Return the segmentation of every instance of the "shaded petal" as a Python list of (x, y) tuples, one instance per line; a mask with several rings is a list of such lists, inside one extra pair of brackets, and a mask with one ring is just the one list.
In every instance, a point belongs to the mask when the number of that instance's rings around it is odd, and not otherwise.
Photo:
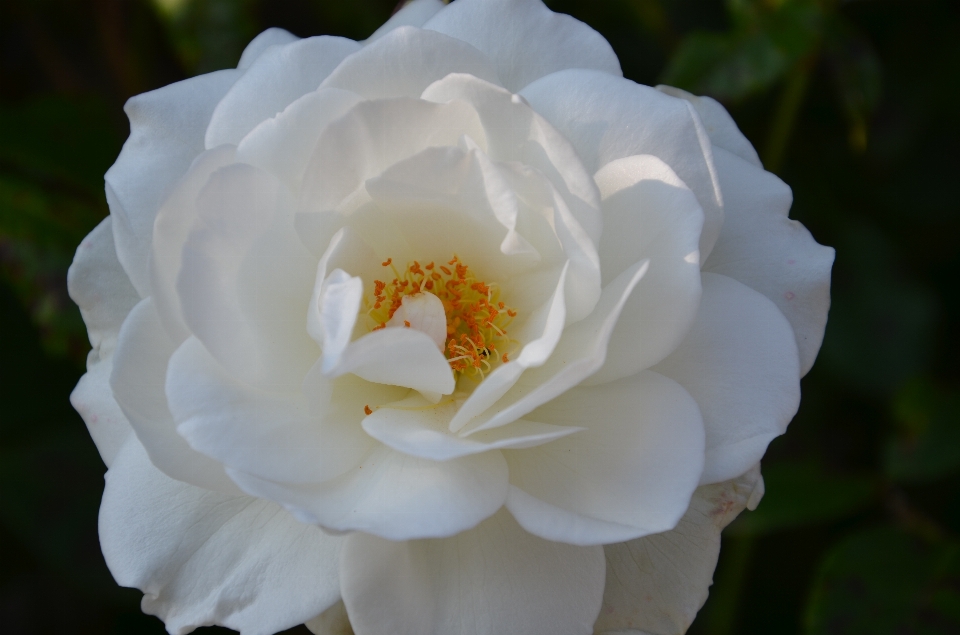
[(701, 473), (704, 459), (704, 425), (696, 402), (677, 382), (646, 370), (638, 375), (599, 386), (574, 388), (527, 415), (530, 420), (565, 426), (584, 426), (587, 430), (534, 448), (506, 452), (512, 488), (506, 505), (526, 530), (550, 540), (582, 545), (616, 542), (672, 529), (686, 510)]
[(647, 261), (642, 261), (627, 269), (604, 289), (594, 311), (589, 317), (566, 328), (554, 352), (543, 366), (527, 370), (516, 384), (492, 407), (472, 421), (464, 430), (469, 433), (505, 425), (527, 414), (540, 405), (562, 394), (600, 369), (605, 361), (608, 342), (621, 311), (630, 294), (648, 270)]
[(713, 164), (711, 144), (696, 112), (688, 102), (668, 96), (652, 88), (603, 73), (581, 70), (567, 70), (543, 78), (521, 91), (533, 107), (571, 141), (588, 170), (595, 172), (611, 161), (632, 155), (645, 154), (656, 156), (670, 166), (696, 196), (704, 213), (704, 224), (699, 248), (704, 259), (709, 253), (723, 224), (723, 200)]
[(802, 375), (807, 373), (813, 365), (822, 341), (830, 303), (830, 276), (835, 253), (833, 249), (818, 244), (803, 225), (787, 218), (792, 199), (790, 188), (774, 175), (718, 148), (714, 155), (726, 203), (727, 216), (715, 249), (702, 269), (731, 277), (760, 292), (775, 303), (793, 327), (800, 357)]
[(248, 497), (215, 493), (172, 480), (156, 469), (134, 437), (130, 439), (108, 472), (99, 521), (101, 546), (110, 571), (121, 586), (137, 587), (145, 593), (142, 610), (163, 619), (170, 634), (183, 635), (200, 626), (215, 624), (238, 630), (243, 635), (270, 635), (302, 623), (339, 600), (338, 563), (341, 539), (325, 535), (319, 528), (301, 524), (273, 503)]
[(324, 349), (321, 358), (323, 370), (331, 373), (340, 361), (345, 350), (349, 346), (357, 319), (363, 293), (363, 281), (358, 277), (352, 277), (341, 269), (337, 269), (324, 279), (318, 276), (307, 319), (307, 329), (311, 336)]
[(697, 320), (679, 348), (652, 370), (676, 380), (690, 392), (700, 406), (706, 428), (706, 462), (700, 483), (709, 484), (724, 481), (743, 473), (761, 459), (770, 440), (783, 433), (798, 408), (800, 395), (800, 370), (797, 349), (792, 328), (777, 307), (763, 295), (728, 277), (710, 273), (703, 273), (703, 293)]
[(595, 626), (596, 632), (620, 631), (634, 633), (640, 630), (661, 635), (683, 635), (706, 600), (720, 549), (720, 532), (745, 508), (754, 509), (763, 495), (763, 483), (758, 465), (738, 478), (713, 485), (702, 486), (695, 491), (688, 510), (675, 529), (628, 542), (604, 546), (607, 564), (603, 606)]
[(365, 405), (377, 406), (400, 399), (406, 391), (372, 384), (351, 376), (331, 381), (315, 368), (306, 379), (303, 394), (290, 395), (269, 393), (246, 386), (231, 378), (194, 337), (179, 347), (170, 360), (166, 389), (171, 411), (178, 425), (178, 431), (194, 449), (216, 459), (229, 468), (274, 481), (296, 483), (322, 482), (337, 477), (358, 465), (375, 444), (360, 428)]
[(414, 396), (402, 401), (381, 406), (363, 420), (363, 429), (372, 437), (401, 453), (437, 461), (443, 461), (496, 449), (533, 447), (583, 430), (577, 427), (553, 425), (531, 421), (517, 420), (510, 425), (479, 433), (465, 438), (450, 433), (448, 423), (456, 410), (456, 404), (452, 402), (434, 405), (420, 396)]
[(243, 52), (238, 63), (237, 68), (243, 70), (248, 68), (271, 46), (280, 46), (292, 43), (301, 39), (281, 28), (271, 27), (263, 31), (255, 37), (248, 43)]
[(234, 164), (218, 171), (211, 177), (197, 199), (199, 216), (183, 249), (183, 262), (177, 285), (186, 324), (216, 359), (235, 377), (252, 385), (296, 392), (307, 372), (319, 356), (319, 350), (306, 331), (306, 319), (316, 261), (301, 243), (293, 227), (293, 203), (288, 191), (269, 174), (246, 164)]
[(243, 72), (233, 70), (223, 70), (181, 81), (131, 98), (125, 105), (124, 109), (130, 121), (131, 132), (117, 160), (105, 175), (107, 200), (114, 220), (113, 230), (119, 259), (142, 298), (150, 294), (148, 266), (155, 214), (177, 181), (187, 170), (196, 156), (203, 152), (203, 135), (216, 105)]
[(414, 0), (405, 4), (400, 10), (395, 13), (363, 43), (368, 44), (382, 37), (397, 28), (403, 26), (421, 27), (426, 21), (446, 6), (441, 0)]
[(121, 329), (110, 378), (110, 385), (117, 402), (147, 451), (153, 464), (170, 477), (204, 488), (232, 494), (241, 493), (226, 475), (222, 465), (210, 458), (193, 450), (176, 431), (176, 425), (168, 407), (165, 386), (169, 359), (176, 347), (163, 329), (151, 298), (147, 298), (139, 303), (132, 311)]
[(342, 595), (355, 630), (366, 635), (486, 635), (492, 633), (522, 633), (526, 635), (588, 635), (598, 612), (603, 591), (604, 564), (600, 547), (579, 547), (542, 540), (523, 531), (505, 510), (475, 528), (448, 539), (396, 542), (356, 533), (345, 539), (341, 560)]
[(759, 168), (763, 167), (756, 150), (739, 129), (733, 119), (723, 106), (713, 98), (706, 96), (697, 96), (681, 89), (663, 85), (657, 85), (656, 89), (668, 95), (685, 100), (691, 103), (701, 119), (704, 129), (708, 135), (712, 144), (736, 155)]
[(315, 635), (354, 635), (354, 632), (350, 624), (345, 605), (341, 599), (336, 603), (317, 616), (305, 622), (304, 625)]
[(130, 431), (130, 427), (114, 398), (109, 383), (113, 352), (122, 323), (140, 299), (118, 260), (114, 244), (111, 218), (107, 217), (80, 244), (67, 275), (68, 290), (71, 298), (79, 307), (86, 326), (92, 348), (87, 358), (87, 371), (70, 396), (71, 403), (83, 419), (105, 463), (108, 468)]
[(647, 154), (611, 161), (595, 177), (603, 194), (604, 231), (599, 251), (605, 284), (631, 264), (643, 258), (650, 259), (650, 268), (626, 303), (614, 330), (604, 367), (587, 381), (594, 384), (629, 376), (660, 361), (679, 345), (696, 317), (701, 291), (700, 267), (698, 247), (703, 219), (702, 211), (694, 195), (665, 163)]
[(496, 65), (503, 86), (512, 91), (517, 91), (539, 77), (567, 68), (590, 68), (617, 76), (622, 75), (618, 59), (609, 44), (601, 35), (585, 24), (567, 15), (554, 13), (538, 0), (459, 0), (460, 4), (450, 5), (427, 22), (424, 28), (447, 34), (471, 44), (491, 58)]
[(502, 454), (496, 450), (443, 462), (437, 462), (405, 455), (380, 445), (354, 469), (333, 481), (315, 485), (280, 484), (232, 471), (231, 476), (250, 494), (279, 502), (303, 522), (317, 524), (338, 531), (359, 531), (395, 540), (451, 536), (474, 526), (494, 513), (505, 502), (507, 487), (507, 469)]
[(285, 45), (270, 47), (259, 56), (216, 106), (205, 132), (204, 145), (208, 149), (224, 144), (236, 144), (261, 122), (274, 116), (300, 97), (317, 89), (323, 81), (347, 56), (361, 48), (360, 44), (345, 38), (325, 35), (301, 39)]
[(348, 90), (367, 99), (380, 99), (398, 97), (418, 97), (428, 85), (452, 73), (467, 73), (492, 82), (498, 82), (496, 69), (487, 57), (464, 41), (434, 32), (408, 26), (400, 26), (347, 58), (323, 82), (322, 86)]

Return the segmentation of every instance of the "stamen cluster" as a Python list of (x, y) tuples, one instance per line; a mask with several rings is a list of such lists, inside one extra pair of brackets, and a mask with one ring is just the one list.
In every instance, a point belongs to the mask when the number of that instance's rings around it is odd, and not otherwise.
[(382, 330), (400, 307), (404, 297), (423, 292), (433, 293), (442, 301), (446, 318), (447, 336), (444, 352), (452, 369), (458, 373), (482, 376), (499, 363), (509, 363), (509, 348), (517, 343), (508, 337), (506, 328), (518, 313), (500, 300), (500, 287), (477, 279), (471, 270), (455, 256), (445, 264), (437, 265), (433, 262), (423, 265), (413, 260), (401, 273), (390, 258), (381, 264), (392, 271), (395, 277), (389, 282), (374, 280), (373, 300), (367, 300), (368, 309), (367, 314), (374, 323), (372, 330)]

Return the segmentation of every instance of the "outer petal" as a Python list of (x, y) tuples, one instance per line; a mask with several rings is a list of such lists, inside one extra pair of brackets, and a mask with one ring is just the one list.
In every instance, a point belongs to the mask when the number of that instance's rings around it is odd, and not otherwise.
[(736, 155), (759, 168), (763, 167), (756, 150), (739, 129), (733, 119), (722, 105), (713, 98), (706, 96), (696, 96), (684, 90), (659, 84), (656, 89), (668, 95), (686, 100), (691, 103), (699, 115), (712, 144)]
[(146, 298), (135, 307), (121, 329), (110, 384), (116, 399), (140, 440), (146, 448), (154, 465), (170, 477), (208, 489), (234, 494), (241, 493), (224, 472), (222, 465), (190, 448), (185, 440), (177, 434), (164, 391), (168, 362), (176, 347), (163, 329), (151, 298)]
[(116, 162), (105, 174), (107, 199), (115, 221), (113, 227), (119, 259), (141, 297), (149, 295), (148, 265), (155, 214), (177, 181), (187, 170), (194, 158), (203, 151), (203, 135), (215, 106), (242, 73), (234, 70), (224, 70), (192, 78), (131, 98), (124, 107), (130, 121), (131, 132)]
[(600, 544), (619, 541), (672, 529), (685, 511), (702, 472), (704, 449), (704, 425), (695, 400), (675, 382), (648, 370), (638, 375), (602, 386), (574, 388), (529, 414), (528, 419), (559, 425), (587, 427), (583, 432), (529, 449), (506, 451), (512, 488), (506, 505), (525, 529), (546, 539), (575, 544)]
[(683, 635), (706, 600), (720, 549), (720, 531), (745, 508), (754, 509), (763, 495), (763, 484), (758, 465), (738, 478), (713, 485), (699, 487), (694, 494), (688, 510), (674, 530), (628, 542), (604, 546), (607, 564), (603, 606), (595, 626), (595, 633), (608, 633), (612, 631), (635, 633), (639, 630), (656, 635)]
[(113, 352), (122, 323), (134, 306), (139, 302), (139, 298), (117, 258), (111, 224), (113, 220), (109, 217), (102, 222), (81, 242), (67, 276), (68, 288), (71, 297), (78, 305), (87, 328), (92, 347), (87, 360), (87, 373), (80, 381), (70, 397), (72, 405), (82, 416), (105, 464), (109, 466), (130, 432), (129, 424), (114, 399), (109, 384)]
[(360, 45), (349, 39), (330, 36), (318, 36), (299, 40), (286, 45), (271, 47), (256, 59), (240, 80), (232, 87), (217, 105), (210, 118), (204, 141), (207, 150), (226, 143), (237, 144), (246, 134), (260, 123), (282, 111), (297, 98), (318, 88), (325, 78), (350, 54), (360, 49)]
[(581, 70), (568, 70), (550, 75), (525, 88), (521, 93), (541, 115), (560, 130), (575, 146), (587, 169), (595, 172), (611, 161), (632, 155), (645, 154), (655, 155), (669, 165), (697, 197), (705, 216), (700, 245), (701, 256), (705, 258), (709, 253), (723, 224), (723, 202), (712, 159), (712, 146), (696, 112), (688, 102), (670, 97), (654, 89), (603, 73)]
[(363, 43), (368, 44), (382, 37), (397, 28), (404, 26), (420, 27), (434, 15), (446, 6), (441, 0), (414, 0), (405, 4), (400, 10), (395, 13)]
[(176, 283), (186, 324), (212, 354), (234, 377), (260, 387), (297, 391), (305, 375), (319, 356), (319, 350), (306, 331), (306, 319), (316, 262), (300, 241), (293, 228), (293, 201), (287, 189), (267, 173), (244, 164), (234, 164), (218, 171), (210, 179), (197, 199), (198, 218), (184, 247), (182, 268)]
[(727, 217), (716, 246), (704, 266), (704, 270), (726, 275), (762, 293), (775, 303), (793, 327), (800, 355), (801, 374), (806, 374), (812, 367), (822, 341), (830, 303), (830, 275), (835, 253), (833, 249), (818, 244), (802, 224), (787, 217), (792, 200), (791, 189), (775, 176), (721, 149), (715, 149), (715, 159), (726, 203)]
[(280, 46), (292, 43), (300, 39), (296, 36), (283, 29), (275, 27), (271, 27), (263, 31), (251, 40), (245, 48), (238, 63), (237, 68), (243, 70), (248, 68), (271, 46)]
[(783, 433), (798, 408), (800, 395), (800, 366), (792, 328), (774, 304), (759, 293), (728, 277), (710, 273), (703, 273), (703, 294), (697, 320), (679, 348), (652, 370), (675, 379), (697, 400), (704, 418), (707, 436), (705, 465), (701, 483), (708, 484), (724, 481), (743, 473), (762, 457), (770, 440)]
[(500, 452), (493, 451), (444, 462), (437, 462), (407, 456), (380, 445), (355, 469), (332, 481), (317, 485), (300, 485), (280, 484), (231, 471), (231, 475), (244, 490), (256, 496), (278, 501), (303, 522), (318, 524), (339, 531), (360, 531), (393, 540), (451, 536), (474, 526), (497, 511), (507, 496), (507, 466)]
[(341, 560), (342, 594), (355, 631), (369, 635), (485, 635), (495, 633), (533, 635), (589, 635), (602, 596), (604, 564), (598, 547), (578, 547), (542, 540), (524, 532), (504, 510), (475, 528), (448, 539), (396, 542), (356, 533), (346, 539)]
[(315, 635), (354, 635), (344, 603), (340, 600), (322, 613), (303, 624)]
[(108, 472), (100, 516), (100, 537), (104, 556), (113, 575), (120, 585), (140, 588), (145, 593), (142, 609), (163, 619), (170, 634), (181, 635), (201, 626), (216, 624), (232, 628), (246, 635), (269, 635), (302, 623), (337, 601), (339, 596), (338, 563), (341, 539), (325, 535), (319, 528), (302, 525), (273, 503), (252, 498), (214, 493), (170, 479), (155, 468), (136, 439), (131, 437)]
[(666, 164), (651, 155), (640, 155), (612, 161), (602, 168), (595, 177), (603, 195), (604, 231), (599, 251), (605, 284), (629, 265), (643, 258), (650, 259), (650, 270), (631, 295), (621, 314), (611, 338), (617, 344), (609, 349), (604, 367), (588, 381), (598, 383), (629, 376), (660, 361), (679, 345), (695, 319), (701, 292), (700, 267), (698, 245), (704, 216), (695, 197)]
[(566, 68), (590, 68), (617, 76), (622, 76), (618, 59), (607, 41), (590, 27), (567, 15), (553, 13), (538, 0), (458, 0), (425, 23), (424, 28), (441, 32), (471, 44), (491, 58), (496, 65), (504, 87), (515, 92), (540, 77)]
[(418, 97), (427, 86), (451, 73), (467, 73), (492, 82), (497, 82), (496, 68), (487, 57), (464, 41), (434, 32), (403, 25), (391, 31), (380, 39), (347, 58), (324, 81), (321, 86), (348, 90), (370, 100), (397, 97)]

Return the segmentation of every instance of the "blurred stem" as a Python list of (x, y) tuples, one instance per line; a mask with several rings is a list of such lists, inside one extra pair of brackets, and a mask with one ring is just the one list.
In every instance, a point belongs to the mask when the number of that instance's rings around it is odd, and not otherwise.
[(780, 172), (793, 129), (803, 101), (815, 63), (816, 55), (814, 54), (798, 62), (788, 76), (780, 97), (768, 137), (763, 158), (763, 162), (766, 169), (774, 173)]
[(735, 629), (740, 599), (753, 551), (754, 541), (753, 536), (723, 536), (722, 552), (725, 554), (722, 568), (718, 569), (717, 579), (712, 588), (711, 610), (707, 616), (705, 632), (711, 635), (731, 635)]

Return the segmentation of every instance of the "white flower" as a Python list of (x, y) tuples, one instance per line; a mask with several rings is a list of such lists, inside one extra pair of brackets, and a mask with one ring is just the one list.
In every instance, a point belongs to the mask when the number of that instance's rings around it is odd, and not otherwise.
[(282, 30), (266, 30), (247, 47), (238, 67), (187, 80), (129, 100), (131, 136), (106, 178), (111, 215), (81, 245), (69, 277), (71, 292), (84, 313), (94, 350), (73, 399), (109, 467), (99, 524), (104, 556), (118, 583), (144, 590), (143, 609), (164, 619), (171, 634), (218, 623), (251, 635), (270, 634), (306, 621), (316, 633), (347, 633), (347, 615), (357, 635), (578, 634), (635, 629), (662, 635), (684, 632), (706, 597), (723, 525), (763, 494), (758, 465), (769, 441), (784, 431), (799, 403), (799, 380), (816, 357), (826, 320), (832, 253), (787, 216), (791, 190), (763, 169), (753, 149), (718, 103), (667, 88), (653, 89), (625, 80), (609, 44), (590, 28), (533, 0), (416, 0), (363, 43), (327, 36), (299, 40)]

